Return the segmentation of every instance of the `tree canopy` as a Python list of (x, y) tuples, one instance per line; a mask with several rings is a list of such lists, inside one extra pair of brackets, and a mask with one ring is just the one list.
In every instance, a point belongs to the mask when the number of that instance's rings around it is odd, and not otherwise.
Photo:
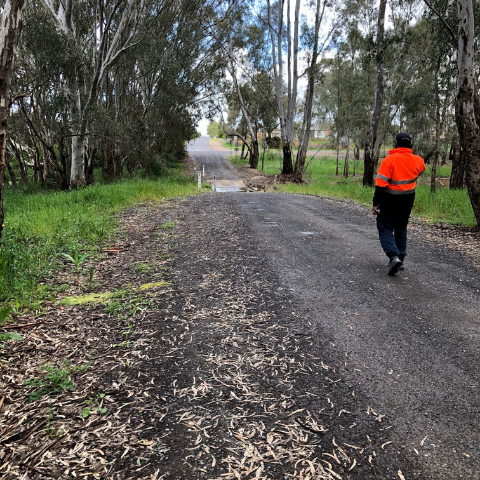
[(126, 174), (161, 175), (168, 165), (185, 154), (185, 142), (195, 137), (198, 121), (203, 117), (220, 119), (209, 126), (209, 135), (233, 134), (242, 139), (250, 153), (250, 166), (257, 167), (259, 138), (280, 137), (284, 156), (283, 173), (295, 173), (296, 181), (302, 181), (311, 131), (320, 124), (328, 124), (338, 143), (364, 150), (364, 185), (372, 184), (381, 149), (391, 145), (394, 135), (403, 129), (412, 133), (415, 151), (432, 163), (432, 191), (438, 162), (452, 161), (452, 188), (468, 188), (475, 213), (480, 224), (480, 155), (476, 147), (479, 130), (476, 110), (478, 69), (475, 61), (474, 44), (479, 28), (475, 23), (476, 4), (462, 0), (460, 9), (451, 0), (397, 1), (347, 0), (302, 2), (298, 0), (217, 2), (213, 0), (188, 0), (136, 1), (88, 0), (57, 2), (50, 0), (4, 0), (1, 17), (14, 19), (2, 31), (2, 52), (13, 52), (16, 61), (7, 62), (2, 70), (4, 117), (4, 145), (0, 168), (0, 184), (16, 185), (32, 181), (63, 190), (93, 183), (98, 168), (105, 179), (114, 179)]

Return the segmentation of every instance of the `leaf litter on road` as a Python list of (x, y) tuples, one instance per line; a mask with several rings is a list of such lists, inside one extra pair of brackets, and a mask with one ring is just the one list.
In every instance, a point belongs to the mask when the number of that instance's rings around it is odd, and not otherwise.
[[(115, 314), (106, 314), (104, 304), (79, 305), (60, 309), (53, 303), (38, 319), (23, 319), (23, 323), (40, 323), (24, 329), (26, 341), (9, 346), (3, 354), (0, 406), (0, 474), (9, 480), (30, 474), (32, 478), (68, 478), (149, 479), (202, 478), (211, 480), (232, 479), (299, 479), (306, 480), (364, 478), (376, 471), (377, 453), (392, 442), (379, 424), (384, 417), (369, 406), (366, 420), (362, 416), (352, 389), (343, 384), (340, 372), (317, 348), (289, 296), (265, 270), (261, 255), (248, 245), (247, 229), (228, 207), (211, 199), (208, 218), (196, 202), (175, 202), (157, 207), (144, 206), (126, 213), (121, 250), (98, 261), (98, 292), (127, 290)], [(78, 369), (70, 372), (75, 389), (27, 403), (28, 391), (24, 380), (40, 375), (42, 366), (65, 360)], [(136, 287), (168, 277), (169, 285), (158, 292), (146, 292), (138, 299)], [(81, 293), (83, 287), (73, 277), (68, 295)], [(175, 232), (162, 229), (166, 219), (175, 217)], [(126, 324), (130, 324), (131, 338), (125, 339)], [(82, 414), (88, 401), (90, 412), (85, 419)], [(197, 234), (199, 226), (204, 231), (203, 238)], [(142, 263), (150, 268), (135, 268)]]

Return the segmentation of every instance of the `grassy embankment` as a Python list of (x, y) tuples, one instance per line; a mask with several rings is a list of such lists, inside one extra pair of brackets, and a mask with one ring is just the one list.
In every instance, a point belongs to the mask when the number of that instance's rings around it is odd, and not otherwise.
[(5, 222), (3, 240), (0, 246), (0, 307), (7, 305), (18, 311), (27, 308), (35, 311), (40, 307), (42, 300), (53, 298), (54, 287), (44, 282), (64, 261), (71, 262), (79, 272), (89, 276), (89, 270), (82, 271), (91, 256), (107, 245), (117, 225), (116, 214), (125, 208), (144, 203), (192, 194), (197, 191), (195, 182), (181, 174), (181, 166), (177, 166), (164, 177), (154, 180), (134, 179), (108, 184), (99, 184), (83, 189), (67, 192), (38, 190), (28, 191), (20, 189), (6, 188), (4, 197), (5, 207)]
[[(306, 183), (298, 184), (278, 185), (279, 191), (283, 192), (324, 196), (351, 199), (360, 204), (370, 206), (373, 194), (373, 188), (366, 188), (362, 186), (363, 162), (359, 161), (356, 170), (356, 177), (351, 176), (347, 178), (341, 176), (343, 169), (343, 159), (340, 163), (339, 168), (340, 176), (335, 176), (335, 168), (336, 160), (328, 157), (314, 158), (309, 164), (305, 177)], [(468, 195), (466, 190), (452, 190), (442, 187), (438, 188), (435, 194), (430, 193), (430, 165), (419, 180), (416, 192), (416, 200), (413, 215), (435, 223), (450, 223), (471, 226), (475, 226), (476, 222)], [(282, 156), (275, 153), (267, 153), (265, 157), (264, 170), (268, 175), (280, 174), (282, 165)], [(451, 170), (451, 166), (443, 166), (437, 170), (437, 177), (449, 177)], [(248, 160), (240, 161), (239, 157), (230, 157), (233, 164), (248, 165)], [(353, 173), (353, 161), (350, 159), (350, 173)], [(262, 162), (260, 157), (258, 169), (261, 169)], [(311, 158), (307, 156), (307, 163)]]

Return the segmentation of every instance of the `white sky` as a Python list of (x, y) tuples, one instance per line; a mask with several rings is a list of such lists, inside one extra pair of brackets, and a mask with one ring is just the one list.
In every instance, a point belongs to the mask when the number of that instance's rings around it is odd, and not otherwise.
[(201, 136), (206, 136), (207, 134), (207, 128), (209, 124), (209, 120), (205, 118), (203, 118), (199, 123), (197, 126), (197, 130), (203, 135)]

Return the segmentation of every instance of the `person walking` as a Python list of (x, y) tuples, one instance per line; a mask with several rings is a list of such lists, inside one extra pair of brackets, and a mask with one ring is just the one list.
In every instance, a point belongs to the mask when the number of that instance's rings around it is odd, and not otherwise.
[(388, 275), (393, 276), (403, 267), (403, 262), (407, 254), (406, 250), (407, 244), (407, 227), (411, 211), (414, 204), (416, 182), (420, 174), (425, 171), (425, 163), (421, 157), (412, 153), (412, 143), (411, 136), (404, 131), (396, 135), (394, 148), (382, 161), (378, 171), (373, 202), (372, 213), (376, 216), (376, 220), (380, 243), (389, 260), (387, 271)]

